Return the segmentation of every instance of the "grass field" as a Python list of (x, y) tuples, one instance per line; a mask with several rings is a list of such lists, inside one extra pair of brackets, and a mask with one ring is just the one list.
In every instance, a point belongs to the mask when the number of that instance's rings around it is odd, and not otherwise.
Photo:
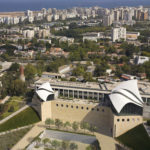
[(10, 119), (2, 124), (0, 124), (0, 132), (9, 130), (24, 126), (32, 124), (40, 121), (40, 119), (36, 112), (30, 107), (26, 109), (20, 113)]
[[(16, 96), (12, 97), (11, 97), (8, 102), (5, 103), (7, 104), (3, 104), (7, 106), (7, 108), (3, 114), (1, 114), (1, 119), (0, 119), (1, 121), (4, 117), (5, 118), (13, 113), (18, 110), (25, 105), (25, 102), (23, 97), (19, 97)], [(13, 107), (15, 109), (13, 111), (9, 111), (10, 107)]]
[(31, 128), (25, 128), (27, 129), (22, 129), (18, 131), (15, 131), (15, 132), (4, 135), (1, 135), (0, 138), (0, 150), (7, 150), (11, 148), (25, 135)]
[(146, 131), (145, 132), (145, 127), (144, 129), (143, 125), (140, 125), (138, 126), (124, 134), (117, 138), (117, 140), (118, 140), (125, 145), (133, 149), (134, 150), (150, 150), (150, 139)]

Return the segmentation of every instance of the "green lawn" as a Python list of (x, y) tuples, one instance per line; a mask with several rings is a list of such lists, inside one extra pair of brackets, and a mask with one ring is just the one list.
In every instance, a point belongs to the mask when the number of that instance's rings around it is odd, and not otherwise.
[[(7, 108), (3, 114), (1, 115), (1, 119), (0, 119), (1, 121), (4, 117), (5, 118), (13, 113), (18, 110), (25, 105), (25, 103), (24, 98), (20, 96), (21, 97), (16, 96), (12, 97), (11, 97), (8, 102), (5, 103), (7, 104), (3, 104), (7, 106)], [(13, 111), (9, 111), (10, 107), (13, 107), (15, 109)]]
[(0, 125), (0, 132), (9, 130), (24, 126), (32, 124), (40, 121), (40, 119), (36, 112), (30, 107), (26, 109), (12, 118)]
[(12, 148), (26, 133), (32, 128), (25, 128), (27, 129), (22, 129), (18, 131), (15, 131), (15, 132), (4, 135), (1, 135), (0, 138), (0, 150), (8, 150), (9, 147), (9, 149)]
[(126, 133), (117, 138), (117, 140), (118, 140), (125, 145), (133, 149), (134, 150), (150, 150), (150, 139), (146, 131), (145, 132), (145, 127), (144, 129), (143, 125), (140, 125), (138, 126), (133, 129), (132, 129)]

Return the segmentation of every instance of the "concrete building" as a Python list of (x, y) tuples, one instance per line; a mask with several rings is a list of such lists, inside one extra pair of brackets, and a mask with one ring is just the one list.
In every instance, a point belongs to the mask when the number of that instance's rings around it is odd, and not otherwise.
[(93, 102), (89, 100), (77, 99), (73, 98), (73, 100), (66, 100), (58, 98), (59, 95), (58, 92), (54, 91), (48, 82), (43, 84), (38, 88), (37, 88), (34, 96), (32, 101), (33, 107), (38, 113), (40, 116), (42, 121), (44, 121), (48, 118), (56, 119), (56, 118), (61, 120), (65, 122), (66, 121), (75, 122), (73, 121), (82, 122), (87, 122), (90, 124), (94, 125), (98, 128), (98, 132), (114, 137), (117, 137), (138, 125), (142, 123), (143, 119), (142, 115), (143, 105), (143, 101), (139, 93), (137, 85), (137, 80), (131, 80), (129, 81), (123, 82), (113, 89), (109, 95), (105, 96), (103, 103), (97, 102)]
[(126, 39), (129, 40), (137, 40), (140, 35), (140, 32), (127, 32), (126, 35)]
[(39, 38), (43, 38), (50, 37), (50, 29), (40, 29), (38, 32), (38, 34)]
[(24, 30), (23, 33), (24, 38), (27, 38), (32, 39), (33, 38), (35, 34), (34, 30)]
[(74, 38), (62, 37), (59, 39), (60, 44), (62, 42), (68, 42), (69, 44), (73, 44), (74, 42)]
[(57, 79), (62, 79), (60, 78), (65, 77), (61, 74), (57, 73), (45, 72), (43, 72), (42, 77), (44, 78)]
[(83, 43), (86, 39), (88, 41), (92, 41), (97, 42), (97, 37), (91, 36), (83, 36)]
[(108, 14), (110, 15), (105, 15), (103, 18), (103, 25), (106, 26), (111, 26), (114, 20), (114, 15), (112, 14)]
[(53, 17), (52, 15), (47, 15), (46, 18), (48, 22), (51, 22)]
[(26, 16), (29, 17), (33, 17), (33, 11), (29, 10), (26, 11)]
[[(59, 95), (63, 96), (64, 97), (72, 97), (78, 99), (88, 99), (100, 101), (102, 102), (103, 98), (107, 95), (111, 93), (111, 89), (112, 90), (119, 84), (118, 82), (111, 84), (113, 83), (102, 83), (104, 84), (98, 83), (92, 83), (88, 82), (84, 83), (78, 82), (73, 82), (63, 81), (46, 78), (40, 78), (39, 80), (35, 82), (35, 86), (38, 87), (42, 85), (44, 83), (49, 81), (50, 82), (52, 87), (54, 91), (58, 91)], [(144, 102), (150, 104), (150, 83), (148, 82), (138, 82), (138, 86), (140, 90), (140, 93)]]
[(115, 27), (117, 28), (113, 28), (112, 31), (112, 41), (114, 42), (124, 40), (126, 41), (126, 28), (122, 27)]
[(58, 72), (61, 74), (63, 74), (70, 71), (71, 70), (71, 66), (69, 65), (66, 65), (62, 66), (58, 68)]
[(144, 63), (150, 60), (150, 58), (145, 56), (136, 56), (135, 59), (135, 64), (139, 65)]

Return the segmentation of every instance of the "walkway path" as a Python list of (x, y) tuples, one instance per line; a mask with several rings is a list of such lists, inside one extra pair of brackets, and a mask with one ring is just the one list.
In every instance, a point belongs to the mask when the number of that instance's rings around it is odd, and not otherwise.
[(9, 100), (10, 96), (6, 96), (3, 100), (0, 101), (1, 104), (4, 104)]
[(116, 150), (115, 146), (116, 142), (114, 138), (113, 140), (113, 138), (99, 133), (95, 133), (96, 136), (100, 144), (101, 150)]
[[(45, 127), (42, 125), (45, 125), (41, 122), (37, 123), (23, 138), (11, 149), (14, 150), (22, 150), (31, 143), (31, 141), (43, 131), (45, 130)], [(100, 144), (101, 148), (101, 150), (116, 150), (115, 145), (117, 142), (113, 138), (99, 133), (95, 133), (96, 137), (98, 140)]]
[(41, 122), (37, 123), (24, 137), (10, 150), (22, 150), (32, 142), (34, 138), (38, 136), (39, 134), (45, 130), (45, 129), (41, 124)]
[(26, 105), (20, 109), (7, 117), (1, 120), (0, 123), (1, 124), (5, 122), (11, 118), (18, 114), (30, 106), (28, 105)]

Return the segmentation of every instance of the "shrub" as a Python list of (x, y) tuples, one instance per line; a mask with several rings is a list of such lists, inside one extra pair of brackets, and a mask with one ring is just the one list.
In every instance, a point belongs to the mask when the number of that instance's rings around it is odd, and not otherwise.
[(147, 120), (147, 125), (150, 126), (150, 120)]
[(14, 106), (11, 106), (8, 111), (9, 112), (14, 112)]

